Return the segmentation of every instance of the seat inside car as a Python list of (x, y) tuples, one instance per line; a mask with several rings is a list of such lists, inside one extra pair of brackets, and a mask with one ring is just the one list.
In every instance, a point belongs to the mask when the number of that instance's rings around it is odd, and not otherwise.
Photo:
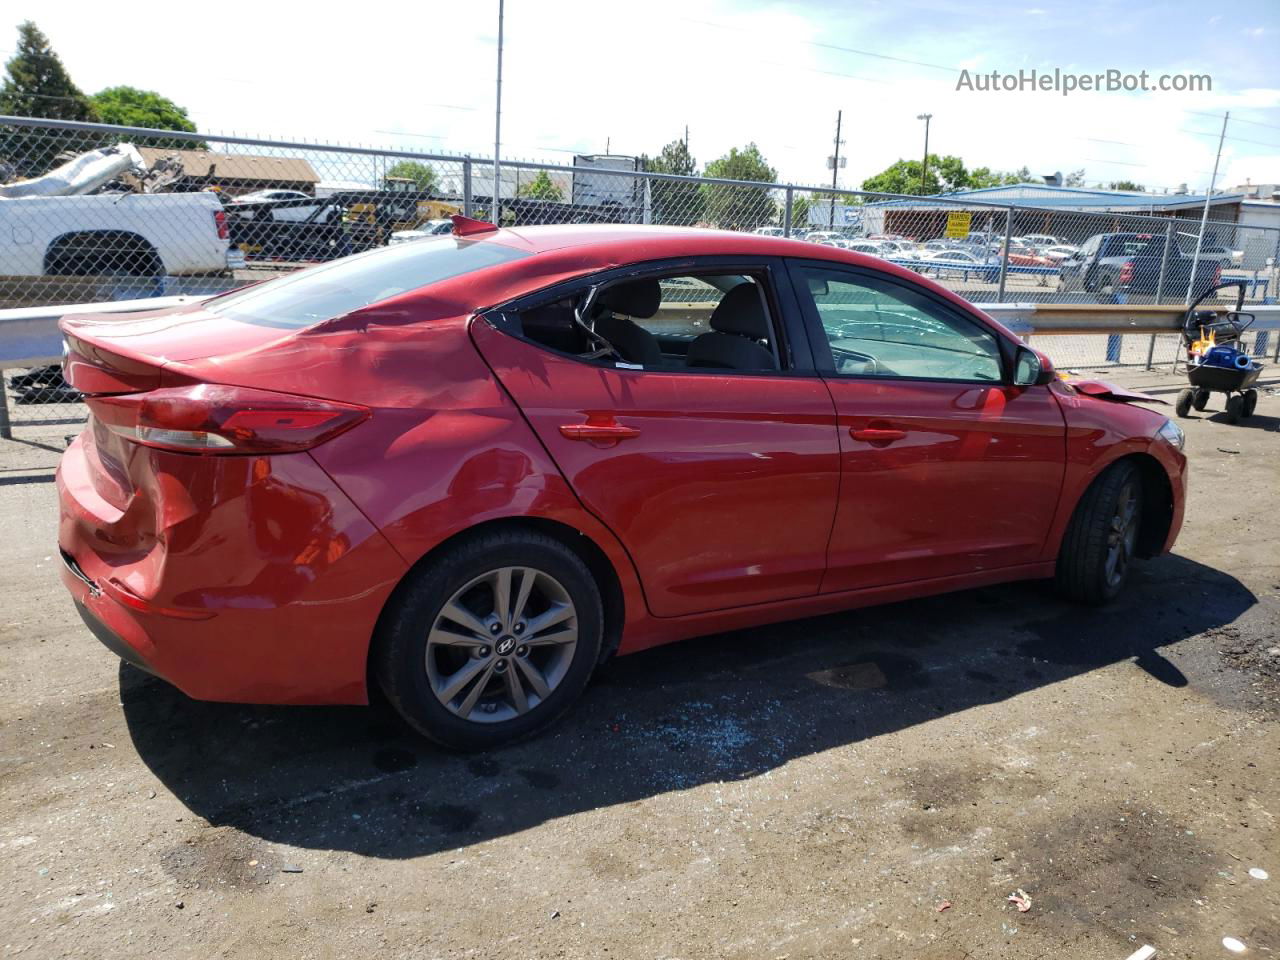
[(770, 327), (760, 290), (754, 282), (744, 282), (730, 289), (713, 311), (709, 323), (711, 331), (696, 338), (689, 347), (688, 362), (689, 367), (716, 367), (740, 370), (776, 370), (777, 365), (772, 351), (764, 344), (772, 338)]
[(659, 343), (655, 336), (634, 322), (632, 318), (643, 320), (655, 317), (661, 302), (661, 291), (658, 280), (653, 278), (642, 278), (613, 285), (603, 291), (598, 301), (599, 312), (593, 323), (593, 329), (613, 346), (626, 362), (651, 366), (661, 365), (663, 358)]

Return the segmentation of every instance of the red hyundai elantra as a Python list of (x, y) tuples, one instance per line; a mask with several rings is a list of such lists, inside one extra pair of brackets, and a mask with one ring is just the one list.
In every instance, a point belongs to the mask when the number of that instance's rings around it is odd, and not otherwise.
[(66, 318), (66, 378), (85, 395), (91, 418), (59, 466), (63, 578), (90, 631), (120, 656), (200, 699), (264, 703), (364, 703), (376, 682), (412, 726), (445, 745), (474, 749), (529, 735), (552, 721), (578, 697), (602, 659), (693, 635), (1018, 579), (1054, 577), (1070, 597), (1097, 604), (1121, 590), (1131, 558), (1169, 550), (1182, 522), (1185, 462), (1179, 428), (1113, 387), (1056, 380), (1048, 361), (962, 298), (884, 260), (799, 241), (705, 230), (583, 225), (499, 230), (458, 217), (456, 232), (332, 262), (191, 305), (114, 319)]

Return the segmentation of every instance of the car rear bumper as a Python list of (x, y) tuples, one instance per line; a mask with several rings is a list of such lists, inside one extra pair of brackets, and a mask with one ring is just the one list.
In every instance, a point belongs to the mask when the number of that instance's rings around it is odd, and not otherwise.
[(265, 469), (243, 464), (253, 479), (237, 495), (227, 496), (224, 488), (206, 509), (175, 511), (170, 501), (140, 505), (158, 516), (154, 541), (118, 549), (128, 534), (129, 507), (122, 512), (95, 495), (81, 439), (66, 451), (56, 477), (60, 504), (59, 545), (63, 557), (62, 580), (91, 633), (124, 660), (168, 681), (193, 698), (233, 702), (334, 704), (367, 702), (366, 671), (368, 647), (379, 612), (406, 568), (403, 561), (306, 453), (261, 459)]

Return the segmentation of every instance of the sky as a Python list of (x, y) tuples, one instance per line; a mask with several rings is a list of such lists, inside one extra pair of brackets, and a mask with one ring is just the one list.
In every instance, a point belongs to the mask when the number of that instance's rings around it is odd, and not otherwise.
[[(688, 130), (690, 150), (702, 165), (734, 147), (754, 141), (785, 182), (828, 183), (837, 111), (843, 111), (840, 186), (853, 187), (900, 158), (917, 159), (923, 151), (923, 113), (931, 113), (929, 152), (961, 156), (967, 166), (1011, 170), (1026, 166), (1036, 175), (1085, 169), (1087, 183), (1133, 180), (1155, 190), (1208, 186), (1224, 110), (1232, 112), (1216, 185), (1280, 182), (1280, 3), (1270, 0), (1225, 3), (1088, 0), (963, 3), (956, 0), (867, 0), (860, 2), (721, 0), (650, 0), (646, 4), (571, 0), (507, 0), (504, 25), (502, 155), (517, 159), (570, 163), (574, 152), (655, 153)], [(185, 107), (202, 131), (492, 156), (498, 0), (383, 2), (368, 9), (287, 2), (210, 9), (176, 5), (135, 16), (82, 0), (8, 0), (9, 21), (33, 20), (46, 33), (77, 84), (88, 93), (119, 83), (156, 90)], [(1080, 73), (1107, 71), (1209, 74), (1211, 92), (985, 92), (956, 89), (962, 72), (1032, 70)], [(0, 46), (12, 51), (16, 30)]]

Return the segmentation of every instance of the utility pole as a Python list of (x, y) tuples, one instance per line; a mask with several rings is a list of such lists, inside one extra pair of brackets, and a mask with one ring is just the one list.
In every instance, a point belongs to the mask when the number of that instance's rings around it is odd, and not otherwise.
[(495, 119), (495, 142), (493, 168), (492, 222), (496, 226), (500, 226), (500, 141), (503, 40), (504, 14), (504, 0), (498, 0), (498, 27), (497, 72)]
[(1202, 218), (1186, 294), (1186, 304), (1189, 308), (1192, 301), (1195, 282), (1207, 221), (1211, 199), (1218, 170), (1229, 117), (1229, 111), (1224, 113), (1223, 123), (1215, 162), (1202, 213)]
[(832, 184), (833, 193), (830, 199), (829, 210), (829, 229), (834, 229), (834, 212), (836, 200), (834, 192), (837, 188), (837, 181), (840, 164), (840, 146), (844, 143), (841, 139), (842, 111), (838, 109), (836, 131), (834, 145), (834, 153), (832, 159), (832, 167), (833, 171)]
[(927, 182), (927, 176), (929, 128), (932, 114), (924, 113), (916, 116), (918, 120), (925, 120), (924, 152), (922, 166), (921, 195), (925, 195), (928, 193)]
[(687, 155), (688, 150), (689, 140), (689, 128), (687, 124), (685, 125), (684, 144), (685, 150)]

